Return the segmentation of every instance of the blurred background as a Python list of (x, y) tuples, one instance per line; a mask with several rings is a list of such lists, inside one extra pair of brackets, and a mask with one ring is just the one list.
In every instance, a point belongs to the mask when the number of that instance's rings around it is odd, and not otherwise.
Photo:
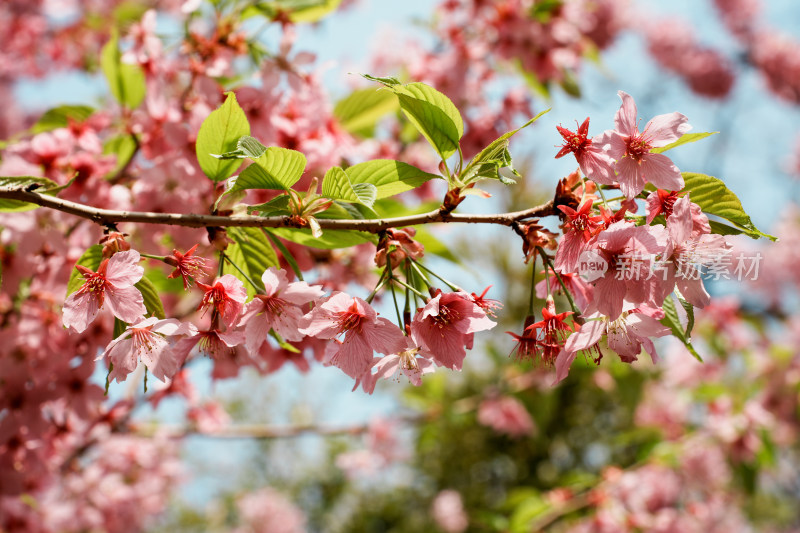
[[(207, 61), (196, 71), (226, 88), (254, 87), (268, 100), (268, 69), (283, 68), (281, 91), (302, 93), (291, 76), (315, 85), (311, 96), (293, 101), (295, 118), (318, 113), (315, 104), (347, 131), (339, 102), (368, 85), (358, 72), (429, 83), (451, 97), (466, 118), (465, 156), (548, 107), (551, 111), (512, 140), (510, 149), (521, 178), (516, 186), (487, 185), (491, 198), (468, 197), (460, 212), (502, 212), (529, 208), (551, 198), (557, 181), (575, 170), (574, 160), (554, 158), (561, 141), (555, 125), (570, 127), (590, 116), (592, 135), (612, 127), (620, 89), (635, 97), (641, 118), (677, 111), (687, 116), (694, 132), (720, 132), (669, 153), (680, 169), (717, 176), (736, 194), (758, 228), (779, 238), (778, 243), (731, 235), (736, 250), (764, 254), (757, 281), (706, 282), (713, 304), (697, 312), (692, 341), (705, 362), (697, 362), (675, 338), (656, 343), (663, 360), (654, 366), (646, 356), (628, 366), (609, 351), (599, 367), (578, 357), (567, 380), (553, 387), (553, 371), (513, 357), (514, 339), (504, 331), (521, 332), (528, 307), (532, 267), (539, 282), (541, 266), (525, 265), (520, 239), (506, 228), (439, 228), (426, 238), (426, 266), (460, 286), (503, 302), (496, 329), (478, 335), (461, 373), (436, 372), (415, 388), (404, 379), (380, 382), (373, 395), (350, 391), (353, 382), (339, 371), (318, 364), (286, 365), (265, 376), (247, 367), (231, 379), (215, 379), (212, 360), (198, 359), (189, 370), (197, 398), (174, 397), (137, 406), (130, 431), (140, 438), (180, 436), (170, 458), (181, 462), (163, 490), (164, 504), (119, 531), (252, 531), (277, 532), (648, 531), (661, 532), (800, 531), (800, 410), (800, 322), (797, 317), (799, 219), (796, 209), (800, 155), (800, 6), (789, 0), (629, 0), (495, 0), (287, 2), (294, 12), (336, 4), (326, 16), (287, 25), (265, 14), (228, 20), (220, 14), (244, 14), (243, 6), (271, 6), (275, 2), (114, 2), (112, 7), (61, 0), (10, 2), (0, 8), (0, 21), (15, 38), (0, 47), (0, 76), (7, 105), (0, 113), (5, 169), (19, 135), (49, 109), (66, 104), (100, 107), (111, 101), (107, 84), (98, 68), (66, 47), (67, 42), (88, 56), (109, 38), (102, 17), (112, 18), (134, 51), (152, 35), (163, 43), (162, 55), (191, 56), (182, 42), (190, 32), (209, 35), (227, 22), (248, 41), (245, 51), (230, 53), (218, 74)], [(409, 139), (396, 112), (388, 111), (363, 128), (343, 132), (356, 155), (337, 151), (332, 158), (398, 157), (435, 172), (437, 161), (422, 140)], [(139, 397), (140, 381), (111, 385), (106, 404)], [(172, 94), (176, 80), (159, 86), (148, 77), (147, 116), (157, 116), (150, 94)], [(434, 186), (405, 200), (411, 206), (439, 200), (445, 191)], [(145, 152), (135, 163), (142, 173), (161, 163)], [(103, 387), (107, 369), (97, 366), (89, 379)], [(375, 304), (384, 316), (393, 316), (390, 297)], [(23, 32), (41, 57), (27, 58)], [(264, 127), (274, 145), (287, 138)], [(370, 292), (352, 279), (353, 295)], [(329, 276), (326, 265), (314, 264), (315, 274)], [(537, 297), (534, 307), (538, 316), (545, 302)], [(566, 300), (555, 300), (558, 310), (567, 310)], [(239, 433), (224, 430), (232, 426), (250, 428)], [(43, 531), (60, 521), (41, 521)], [(23, 60), (43, 65), (22, 68)], [(69, 483), (66, 473), (53, 483)]]

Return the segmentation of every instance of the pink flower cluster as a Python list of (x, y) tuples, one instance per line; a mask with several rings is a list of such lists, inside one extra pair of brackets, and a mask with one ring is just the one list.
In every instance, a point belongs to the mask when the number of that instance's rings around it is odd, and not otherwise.
[[(651, 338), (668, 335), (671, 330), (658, 322), (664, 317), (662, 303), (675, 290), (694, 307), (705, 307), (710, 301), (700, 276), (702, 267), (714, 258), (725, 255), (730, 247), (721, 235), (713, 235), (707, 218), (688, 196), (679, 192), (685, 185), (680, 172), (666, 155), (652, 152), (653, 148), (666, 146), (680, 138), (689, 128), (686, 117), (678, 113), (656, 116), (639, 131), (637, 110), (632, 97), (620, 91), (623, 103), (615, 117), (616, 128), (590, 139), (588, 132), (588, 119), (574, 132), (558, 127), (566, 143), (556, 157), (572, 152), (588, 177), (601, 185), (619, 188), (627, 199), (615, 214), (604, 204), (595, 212), (595, 196), (585, 196), (577, 209), (562, 205), (564, 225), (554, 265), (566, 279), (588, 321), (566, 340), (554, 345), (564, 346), (556, 358), (557, 380), (563, 380), (578, 352), (592, 353), (597, 362), (601, 357), (599, 342), (604, 335), (609, 345), (625, 362), (634, 362), (643, 347), (656, 362), (657, 354)], [(634, 218), (626, 218), (626, 212), (639, 209), (635, 202), (648, 182), (659, 188), (646, 196), (647, 216), (644, 225), (637, 225)], [(658, 214), (664, 217), (667, 226), (652, 223)], [(586, 272), (587, 265), (597, 267), (594, 272)], [(554, 310), (546, 310), (553, 317)]]

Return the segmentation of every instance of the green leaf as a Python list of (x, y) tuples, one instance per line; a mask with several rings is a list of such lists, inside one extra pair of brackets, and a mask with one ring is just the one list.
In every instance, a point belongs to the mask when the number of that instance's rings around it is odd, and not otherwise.
[(322, 236), (318, 238), (313, 237), (309, 229), (285, 228), (275, 228), (270, 231), (276, 235), (287, 240), (306, 246), (322, 249), (328, 249), (347, 248), (367, 242), (371, 242), (375, 243), (377, 240), (374, 235), (365, 232), (334, 230), (325, 230)]
[(63, 105), (47, 110), (31, 128), (31, 133), (36, 134), (68, 126), (70, 120), (80, 123), (88, 119), (94, 111), (92, 107), (81, 105)]
[[(22, 176), (20, 177), (0, 177), (0, 189), (11, 190), (17, 191), (22, 190), (34, 191), (41, 194), (54, 194), (62, 189), (57, 183), (46, 178), (40, 177)], [(0, 212), (20, 212), (35, 209), (40, 206), (36, 204), (14, 200), (0, 199)]]
[(342, 200), (348, 202), (359, 202), (359, 199), (355, 192), (348, 176), (342, 168), (338, 167), (333, 167), (326, 172), (322, 185), (322, 195), (328, 198)]
[(678, 301), (684, 309), (687, 315), (687, 324), (685, 332), (685, 338), (690, 339), (691, 335), (694, 325), (695, 321), (694, 310), (694, 306), (683, 298), (678, 297)]
[(350, 133), (366, 137), (371, 136), (375, 125), (381, 117), (398, 109), (398, 101), (391, 92), (372, 89), (359, 89), (337, 103), (334, 108), (333, 113), (338, 120), (343, 129)]
[[(674, 302), (671, 295), (664, 300), (662, 307), (665, 313), (665, 317), (661, 321), (662, 324), (670, 328), (674, 336), (680, 340), (684, 344), (687, 349), (698, 361), (703, 362), (702, 358), (693, 346), (682, 325)], [(693, 323), (693, 314), (691, 322)], [(686, 329), (690, 331), (691, 328)]]
[(237, 142), (237, 149), (223, 154), (210, 154), (216, 158), (225, 160), (234, 159), (243, 159), (247, 158), (252, 159), (256, 159), (263, 155), (267, 148), (258, 140), (248, 135), (240, 138)]
[[(239, 228), (231, 227), (226, 231), (235, 244), (230, 244), (224, 253), (262, 289), (261, 278), (264, 271), (271, 267), (279, 267), (279, 262), (276, 254), (264, 232), (257, 228)], [(223, 273), (241, 277), (240, 272), (226, 261), (223, 267)], [(246, 280), (242, 280), (250, 298), (256, 294), (255, 288)]]
[(742, 232), (755, 239), (766, 237), (773, 241), (778, 240), (774, 236), (764, 233), (757, 229), (744, 210), (738, 197), (720, 180), (714, 177), (698, 173), (682, 172), (685, 183), (684, 190), (688, 192), (691, 201), (699, 205), (704, 212), (718, 216), (727, 220), (742, 229)]
[[(102, 260), (102, 246), (98, 244), (92, 246), (85, 251), (75, 264), (80, 265), (90, 269), (96, 272)], [(68, 297), (82, 286), (85, 279), (77, 269), (73, 268), (70, 274), (67, 286), (66, 297)]]
[(663, 147), (658, 148), (654, 148), (649, 151), (652, 153), (661, 153), (681, 145), (692, 143), (703, 139), (720, 132), (699, 132), (697, 133), (690, 133), (684, 134), (676, 141)]
[(267, 217), (272, 216), (287, 216), (291, 215), (289, 208), (289, 196), (285, 194), (282, 194), (264, 203), (255, 205), (248, 206), (248, 213), (256, 212), (261, 216)]
[(245, 9), (242, 14), (243, 19), (256, 15), (261, 15), (273, 19), (282, 14), (286, 14), (292, 23), (312, 23), (317, 22), (337, 9), (343, 0), (273, 0), (268, 2), (260, 2)]
[(354, 165), (345, 170), (354, 186), (360, 183), (370, 183), (376, 187), (376, 199), (386, 198), (415, 188), (432, 179), (441, 178), (440, 176), (426, 172), (412, 165), (397, 161), (385, 159), (378, 159)]
[(715, 220), (709, 220), (710, 227), (712, 233), (722, 235), (738, 235), (743, 234), (744, 230), (727, 225), (722, 223)]
[(235, 150), (241, 137), (250, 135), (250, 127), (244, 112), (238, 104), (234, 93), (228, 92), (225, 102), (205, 119), (198, 132), (196, 144), (196, 155), (201, 168), (206, 175), (214, 182), (218, 182), (228, 178), (236, 171), (241, 164), (241, 160), (237, 159), (229, 160), (220, 160), (211, 154), (222, 154)]
[(515, 175), (520, 176), (512, 166), (512, 160), (508, 148), (511, 139), (516, 133), (537, 121), (542, 116), (551, 110), (547, 109), (541, 112), (520, 127), (503, 135), (491, 143), (478, 154), (471, 161), (461, 174), (459, 180), (464, 186), (482, 179), (497, 179), (507, 185), (515, 182), (505, 177), (500, 174), (500, 169), (508, 167)]
[(302, 176), (307, 161), (305, 155), (297, 151), (278, 147), (270, 147), (240, 174), (233, 185), (231, 191), (247, 189), (269, 189), (286, 190), (292, 187)]
[(107, 178), (114, 176), (126, 165), (135, 154), (137, 150), (138, 143), (133, 134), (127, 134), (114, 137), (110, 139), (103, 145), (103, 154), (111, 154), (116, 156), (115, 168), (106, 175)]
[(424, 246), (425, 250), (425, 254), (431, 254), (436, 255), (456, 264), (462, 264), (461, 260), (446, 245), (423, 226), (415, 226), (416, 233), (415, 240)]
[(449, 98), (429, 85), (417, 82), (402, 85), (392, 78), (378, 78), (368, 77), (368, 79), (382, 83), (398, 97), (400, 107), (407, 118), (429, 142), (439, 154), (443, 160), (448, 158), (458, 150), (459, 143), (464, 131), (463, 120), (458, 110)]
[(116, 339), (124, 333), (127, 329), (128, 324), (120, 319), (115, 317), (114, 321), (113, 336), (112, 338)]
[(119, 35), (115, 28), (111, 38), (101, 51), (101, 67), (106, 77), (111, 92), (115, 99), (125, 108), (134, 109), (140, 105), (144, 98), (146, 92), (145, 75), (140, 66), (122, 62), (118, 43)]
[(368, 207), (372, 208), (377, 198), (377, 187), (370, 183), (358, 183), (352, 185), (352, 187), (359, 199), (359, 203)]
[(165, 319), (165, 314), (159, 293), (155, 286), (150, 280), (144, 277), (134, 285), (142, 294), (147, 312), (147, 316), (154, 316), (160, 319)]

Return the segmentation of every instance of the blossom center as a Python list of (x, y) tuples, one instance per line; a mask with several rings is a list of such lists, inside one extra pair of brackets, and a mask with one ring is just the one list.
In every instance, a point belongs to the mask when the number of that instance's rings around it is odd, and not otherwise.
[(88, 278), (86, 280), (84, 284), (79, 291), (80, 294), (91, 293), (103, 293), (105, 290), (108, 283), (105, 278), (101, 273), (94, 273)]
[(154, 337), (149, 328), (132, 328), (131, 333), (135, 352), (139, 353), (144, 351), (148, 352), (152, 352), (154, 348)]
[(264, 313), (272, 315), (282, 315), (283, 310), (287, 303), (286, 301), (278, 297), (273, 296), (257, 295), (256, 297), (260, 299), (263, 303), (264, 308), (263, 311)]
[(358, 309), (357, 305), (355, 302), (345, 311), (343, 311), (338, 314), (338, 318), (336, 322), (340, 333), (352, 330), (359, 332), (361, 331), (362, 324), (365, 317)]
[(456, 310), (446, 305), (440, 305), (438, 314), (432, 317), (434, 324), (441, 330), (460, 319), (460, 313)]
[(644, 155), (649, 154), (652, 147), (647, 141), (642, 134), (638, 134), (626, 138), (626, 155), (631, 157), (639, 161)]

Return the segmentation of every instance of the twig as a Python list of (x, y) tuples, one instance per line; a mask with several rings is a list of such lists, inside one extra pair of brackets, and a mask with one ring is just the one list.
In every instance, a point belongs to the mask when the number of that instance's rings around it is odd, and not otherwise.
[[(290, 227), (299, 228), (299, 224), (287, 216), (262, 217), (247, 215), (226, 217), (228, 216), (127, 211), (102, 209), (30, 191), (16, 189), (0, 188), (0, 199), (14, 200), (31, 203), (77, 216), (102, 224), (126, 222), (194, 227), (259, 227), (268, 228)], [(545, 204), (521, 211), (498, 214), (452, 214), (440, 209), (421, 214), (401, 217), (359, 220), (343, 219), (317, 219), (322, 229), (353, 230), (377, 233), (391, 228), (433, 223), (458, 223), (495, 224), (509, 226), (520, 220), (549, 216), (558, 214), (552, 200)]]

